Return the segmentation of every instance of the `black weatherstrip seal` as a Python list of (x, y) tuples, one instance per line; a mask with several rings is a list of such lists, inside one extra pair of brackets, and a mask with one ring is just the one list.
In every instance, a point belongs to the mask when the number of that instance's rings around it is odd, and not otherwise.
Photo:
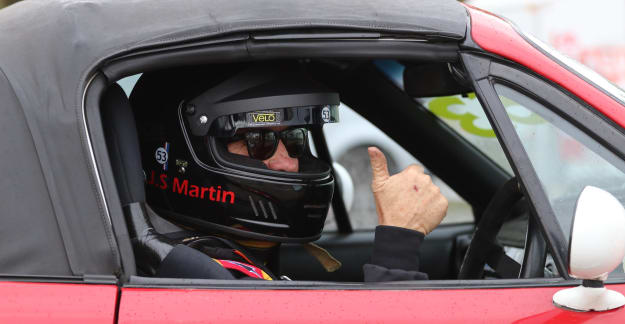
[(111, 275), (91, 275), (87, 274), (80, 276), (64, 276), (42, 275), (26, 275), (4, 274), (0, 274), (0, 282), (18, 282), (41, 283), (61, 283), (84, 284), (113, 285), (117, 285), (118, 281), (116, 277)]
[[(263, 281), (203, 279), (152, 278), (133, 276), (123, 288), (185, 289), (226, 290), (442, 290), (465, 289), (498, 289), (521, 288), (562, 287), (578, 286), (582, 284), (582, 280), (568, 280), (561, 278), (508, 279), (474, 280), (429, 280), (368, 283), (353, 282), (349, 283), (337, 282), (297, 281)], [(618, 284), (613, 280), (608, 280), (605, 284)]]
[(569, 279), (567, 269), (565, 237), (553, 211), (539, 179), (519, 138), (512, 123), (509, 118), (505, 109), (493, 87), (489, 76), (491, 63), (490, 59), (467, 53), (461, 53), (461, 57), (474, 83), (476, 93), (496, 134), (504, 152), (521, 184), (521, 189), (524, 195), (531, 201), (530, 208), (534, 215), (540, 215), (539, 219), (542, 226), (543, 234), (547, 238), (547, 242), (559, 272), (564, 278)]
[(410, 40), (353, 39), (303, 40), (299, 41), (285, 40), (255, 40), (242, 36), (238, 36), (205, 43), (176, 46), (172, 49), (168, 48), (154, 49), (127, 54), (113, 59), (103, 66), (102, 71), (109, 80), (117, 80), (129, 75), (159, 69), (215, 63), (257, 60), (296, 58), (322, 58), (383, 59), (390, 58), (415, 60), (431, 62), (453, 62), (457, 60), (458, 45), (454, 42), (444, 43), (434, 43)]

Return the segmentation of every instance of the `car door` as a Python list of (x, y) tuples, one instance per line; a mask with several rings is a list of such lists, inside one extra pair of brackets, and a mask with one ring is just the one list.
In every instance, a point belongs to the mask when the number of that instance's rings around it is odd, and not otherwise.
[(0, 276), (0, 293), (3, 297), (0, 303), (0, 322), (9, 323), (113, 323), (116, 315), (117, 293), (117, 286), (109, 280), (100, 280), (103, 278), (56, 278), (48, 276), (5, 276)]
[[(558, 288), (535, 284), (531, 287), (522, 288), (509, 285), (507, 289), (495, 286), (479, 289), (468, 289), (459, 286), (440, 289), (445, 286), (441, 283), (432, 283), (431, 288), (438, 285), (438, 289), (429, 289), (425, 286), (417, 287), (407, 284), (396, 285), (383, 288), (375, 285), (367, 287), (329, 286), (287, 286), (263, 289), (249, 287), (233, 289), (232, 285), (226, 289), (206, 284), (202, 288), (180, 282), (169, 288), (126, 287), (122, 289), (122, 296), (118, 323), (223, 322), (296, 322), (300, 323), (337, 322), (424, 322), (441, 323), (445, 322), (464, 323), (468, 322), (481, 323), (507, 322), (524, 323), (564, 322), (575, 323), (622, 323), (623, 310), (605, 313), (577, 313), (555, 308), (551, 303), (551, 298)], [(624, 288), (620, 286), (617, 290), (624, 292)]]

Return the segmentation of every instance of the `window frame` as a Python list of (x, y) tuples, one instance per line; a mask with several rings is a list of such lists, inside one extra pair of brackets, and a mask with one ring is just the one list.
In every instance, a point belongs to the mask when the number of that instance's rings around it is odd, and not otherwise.
[[(199, 280), (161, 278), (146, 278), (133, 276), (132, 272), (128, 271), (129, 267), (135, 260), (128, 260), (132, 253), (128, 246), (122, 246), (122, 260), (126, 261), (119, 285), (123, 287), (184, 288), (218, 289), (223, 288), (240, 290), (255, 289), (329, 289), (333, 290), (354, 289), (374, 290), (421, 289), (503, 288), (524, 287), (522, 288), (564, 286), (572, 284), (561, 278), (536, 278), (520, 280), (516, 279), (474, 280), (453, 280), (418, 282), (403, 282), (379, 284), (356, 283), (308, 282), (254, 283), (234, 281)], [(90, 118), (86, 121), (92, 136), (92, 145), (95, 152), (95, 159), (101, 167), (99, 171), (102, 179), (103, 193), (106, 197), (106, 204), (117, 217), (113, 217), (114, 221), (114, 227), (121, 227), (120, 232), (125, 232), (123, 219), (111, 170), (108, 161), (105, 143), (102, 136), (102, 126), (98, 117), (99, 109), (98, 99), (109, 82), (118, 79), (122, 76), (145, 70), (145, 59), (149, 61), (148, 70), (158, 67), (169, 67), (183, 65), (180, 61), (169, 60), (165, 57), (158, 57), (164, 61), (153, 62), (153, 55), (148, 55), (140, 58), (134, 57), (127, 60), (119, 59), (113, 64), (106, 65), (100, 73), (96, 74), (85, 92), (85, 110)], [(210, 63), (209, 56), (221, 49), (213, 46), (196, 51), (194, 55), (202, 54), (202, 62)], [(419, 53), (413, 53), (413, 49), (403, 48), (411, 53), (410, 58), (419, 59)], [(373, 42), (375, 47), (386, 45)], [(440, 49), (431, 51), (438, 54)], [(333, 44), (337, 49), (341, 46)], [(230, 49), (231, 53), (237, 51)], [(324, 54), (329, 56), (332, 52)], [(380, 56), (389, 56), (385, 54)]]
[(532, 217), (536, 218), (539, 228), (544, 236), (561, 276), (567, 279), (571, 279), (568, 273), (568, 243), (565, 237), (534, 168), (494, 87), (495, 83), (511, 88), (536, 101), (580, 130), (618, 157), (625, 160), (625, 132), (613, 122), (573, 94), (513, 62), (466, 53), (462, 53), (461, 57), (472, 77), (478, 98), (484, 101), (483, 106), (511, 165), (515, 174), (518, 178), (524, 195), (529, 198)]

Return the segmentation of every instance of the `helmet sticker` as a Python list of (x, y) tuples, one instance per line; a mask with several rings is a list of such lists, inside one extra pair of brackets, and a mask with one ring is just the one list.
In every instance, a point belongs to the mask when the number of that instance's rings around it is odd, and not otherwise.
[(152, 169), (150, 178), (147, 180), (147, 184), (162, 190), (170, 190), (174, 193), (183, 196), (216, 202), (234, 204), (235, 200), (235, 193), (224, 189), (219, 185), (215, 187), (213, 186), (208, 187), (200, 186), (190, 183), (188, 179), (182, 179), (175, 176), (171, 177), (164, 173), (159, 175)]
[(251, 126), (260, 126), (275, 125), (279, 125), (282, 120), (281, 117), (281, 113), (278, 111), (273, 111), (267, 110), (265, 111), (259, 111), (251, 112), (247, 113), (246, 118), (246, 122)]
[(176, 159), (176, 165), (178, 168), (178, 172), (182, 174), (184, 174), (185, 173), (188, 166), (188, 162), (184, 160), (178, 159)]
[(326, 106), (322, 108), (321, 115), (322, 119), (325, 123), (329, 123), (331, 119), (330, 108), (327, 106)]
[(155, 153), (155, 158), (158, 163), (162, 165), (163, 165), (163, 170), (167, 172), (168, 164), (168, 158), (170, 145), (166, 141), (163, 147), (158, 147)]

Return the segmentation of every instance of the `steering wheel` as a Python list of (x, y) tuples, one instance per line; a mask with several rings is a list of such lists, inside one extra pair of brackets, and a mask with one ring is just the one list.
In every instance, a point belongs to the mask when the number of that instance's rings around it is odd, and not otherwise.
[(539, 232), (534, 218), (530, 215), (525, 247), (524, 264), (521, 266), (505, 254), (502, 247), (495, 241), (497, 235), (514, 205), (523, 198), (517, 179), (513, 177), (504, 184), (495, 194), (489, 203), (477, 226), (470, 244), (465, 255), (457, 279), (482, 279), (484, 271), (484, 266), (488, 263), (498, 275), (504, 278), (531, 277), (537, 277), (542, 276), (546, 250), (546, 245)]

